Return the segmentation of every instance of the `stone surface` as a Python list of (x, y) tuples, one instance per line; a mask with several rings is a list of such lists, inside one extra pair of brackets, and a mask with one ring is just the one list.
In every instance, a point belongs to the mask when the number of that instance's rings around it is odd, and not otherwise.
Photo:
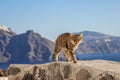
[[(90, 61), (78, 61), (78, 63), (74, 63), (60, 62), (54, 62), (43, 64), (34, 65), (22, 64), (11, 64), (8, 69), (7, 71), (9, 72), (10, 69), (14, 69), (13, 72), (17, 70), (17, 74), (8, 73), (8, 76), (9, 80), (120, 80), (120, 63), (116, 62), (100, 60), (92, 60)], [(18, 70), (19, 68), (19, 72)]]
[(7, 69), (7, 74), (10, 75), (14, 75), (12, 76), (17, 75), (20, 71), (20, 69), (16, 67), (10, 67), (8, 71)]
[(87, 79), (91, 77), (89, 72), (85, 69), (81, 69), (77, 71), (76, 76), (76, 80), (89, 80)]
[(0, 69), (0, 77), (6, 77), (7, 76), (5, 70)]

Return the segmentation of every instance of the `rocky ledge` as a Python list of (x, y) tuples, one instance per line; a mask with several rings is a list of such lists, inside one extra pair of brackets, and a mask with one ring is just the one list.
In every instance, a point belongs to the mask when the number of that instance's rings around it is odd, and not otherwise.
[(6, 77), (7, 75), (5, 70), (0, 69), (0, 77)]
[(74, 63), (60, 62), (54, 62), (43, 64), (35, 65), (37, 64), (32, 65), (24, 64), (11, 64), (9, 67), (7, 71), (8, 79), (11, 80), (120, 80), (120, 64), (119, 62), (115, 62), (102, 60), (90, 60), (88, 61), (78, 61), (78, 63)]

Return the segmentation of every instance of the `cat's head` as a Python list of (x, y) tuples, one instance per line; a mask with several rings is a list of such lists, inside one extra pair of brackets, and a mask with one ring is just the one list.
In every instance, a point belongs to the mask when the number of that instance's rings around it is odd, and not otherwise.
[(75, 45), (76, 43), (76, 45), (79, 44), (82, 40), (83, 36), (82, 32), (81, 34), (73, 34), (71, 37)]

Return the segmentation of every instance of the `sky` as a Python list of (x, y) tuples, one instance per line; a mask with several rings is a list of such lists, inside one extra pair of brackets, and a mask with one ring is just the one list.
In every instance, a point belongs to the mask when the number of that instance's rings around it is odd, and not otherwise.
[(116, 36), (120, 36), (120, 0), (0, 0), (0, 24), (3, 25), (4, 25), (10, 28), (18, 34), (24, 33), (28, 30), (33, 30), (43, 36), (51, 40), (55, 40), (59, 34), (66, 32), (70, 32), (71, 33), (75, 32), (88, 31), (94, 31), (110, 35)]

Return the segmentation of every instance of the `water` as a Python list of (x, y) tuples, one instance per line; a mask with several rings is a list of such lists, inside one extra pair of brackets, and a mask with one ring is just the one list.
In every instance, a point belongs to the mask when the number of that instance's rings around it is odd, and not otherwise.
[(8, 68), (9, 64), (7, 63), (0, 63), (0, 69), (6, 70)]
[[(113, 61), (120, 62), (120, 53), (116, 53), (118, 54), (76, 54), (79, 61), (80, 60), (100, 60), (98, 59), (103, 60), (108, 60)], [(7, 69), (10, 63), (9, 64), (7, 63), (3, 63), (5, 64), (1, 63), (0, 64), (0, 68), (3, 69)], [(19, 63), (20, 64), (37, 64), (48, 63), (46, 62), (36, 62), (28, 63), (30, 62), (25, 62), (23, 63)], [(18, 63), (14, 63), (14, 64), (18, 64)]]
[(108, 60), (113, 61), (120, 62), (120, 53), (115, 53), (117, 54), (83, 54), (77, 55), (79, 60), (100, 60), (98, 59), (104, 60)]

